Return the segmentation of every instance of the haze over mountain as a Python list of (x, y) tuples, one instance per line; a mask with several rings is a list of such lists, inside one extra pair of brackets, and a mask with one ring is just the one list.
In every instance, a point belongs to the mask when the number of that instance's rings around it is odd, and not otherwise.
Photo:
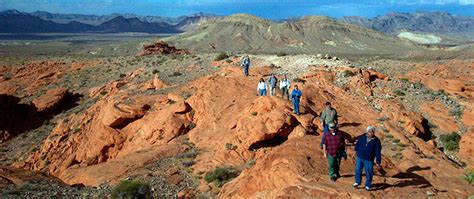
[(460, 36), (466, 36), (469, 38), (474, 39), (474, 17), (458, 16), (454, 16), (446, 12), (423, 12), (420, 11), (412, 13), (400, 13), (398, 12), (390, 13), (370, 19), (358, 16), (343, 17), (341, 21), (354, 24), (389, 34), (396, 35), (404, 31), (426, 32), (433, 33), (439, 33)]
[(237, 14), (226, 17), (215, 19), (203, 24), (196, 29), (179, 35), (165, 39), (177, 47), (193, 50), (217, 52), (226, 51), (273, 53), (283, 52), (288, 53), (315, 53), (320, 52), (357, 53), (361, 51), (377, 53), (381, 53), (390, 51), (393, 52), (415, 48), (411, 43), (403, 41), (395, 37), (354, 25), (341, 22), (328, 17), (316, 16), (308, 16), (296, 21), (278, 23), (253, 16), (244, 14)]

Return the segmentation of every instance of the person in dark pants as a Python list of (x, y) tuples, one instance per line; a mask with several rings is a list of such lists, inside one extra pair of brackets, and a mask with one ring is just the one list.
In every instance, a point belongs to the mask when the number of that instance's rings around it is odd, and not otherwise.
[(248, 55), (247, 55), (243, 57), (242, 61), (242, 65), (244, 69), (244, 75), (247, 76), (249, 75), (249, 71), (250, 59)]
[(320, 147), (322, 147), (324, 139), (325, 136), (329, 129), (328, 126), (329, 123), (332, 123), (337, 124), (337, 116), (338, 118), (337, 112), (331, 105), (331, 104), (328, 100), (325, 104), (325, 109), (321, 112), (320, 117), (321, 122), (323, 127), (323, 131)]
[(276, 89), (278, 82), (278, 80), (274, 74), (273, 73), (269, 79), (268, 78), (268, 82), (270, 89), (269, 87), (270, 91), (270, 96), (276, 96)]
[(346, 146), (343, 134), (340, 132), (336, 130), (336, 126), (334, 123), (330, 123), (329, 126), (329, 130), (324, 140), (323, 147), (324, 157), (327, 157), (328, 161), (328, 167), (330, 179), (335, 182), (340, 176), (339, 170), (340, 166), (341, 160), (345, 151)]
[(298, 115), (300, 114), (299, 110), (300, 98), (301, 98), (302, 94), (301, 90), (298, 89), (298, 85), (295, 85), (290, 97), (293, 103), (294, 109), (294, 113)]
[(381, 150), (382, 148), (380, 140), (375, 136), (375, 128), (372, 126), (368, 126), (365, 134), (359, 136), (355, 144), (356, 158), (355, 179), (355, 183), (352, 185), (357, 188), (361, 183), (362, 173), (362, 169), (365, 168), (366, 179), (365, 184), (365, 188), (368, 192), (371, 190), (372, 180), (374, 174), (373, 170), (374, 160), (375, 159), (377, 170), (381, 170)]

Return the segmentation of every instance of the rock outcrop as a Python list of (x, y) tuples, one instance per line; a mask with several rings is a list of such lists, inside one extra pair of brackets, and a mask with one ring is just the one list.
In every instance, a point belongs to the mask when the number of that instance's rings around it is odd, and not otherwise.
[(177, 49), (176, 47), (172, 46), (171, 46), (167, 43), (163, 41), (158, 41), (153, 44), (148, 45), (144, 45), (144, 51), (143, 51), (136, 55), (139, 56), (152, 55), (171, 54), (179, 55), (186, 54), (190, 54), (190, 52), (186, 50), (182, 49)]

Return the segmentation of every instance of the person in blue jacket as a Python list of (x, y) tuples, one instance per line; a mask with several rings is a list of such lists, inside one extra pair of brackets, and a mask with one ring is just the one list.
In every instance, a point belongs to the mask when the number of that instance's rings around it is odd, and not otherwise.
[(359, 136), (355, 144), (356, 158), (355, 179), (355, 183), (352, 185), (357, 188), (361, 183), (362, 173), (362, 169), (365, 168), (366, 179), (365, 184), (365, 189), (370, 192), (372, 180), (374, 174), (373, 170), (374, 162), (374, 158), (375, 160), (377, 169), (381, 171), (381, 150), (382, 148), (380, 140), (375, 135), (375, 127), (371, 126), (368, 126), (365, 134)]
[(242, 61), (242, 65), (244, 69), (244, 75), (247, 76), (249, 75), (249, 71), (250, 59), (248, 55), (247, 55), (243, 57)]
[(294, 108), (294, 113), (298, 115), (300, 114), (299, 110), (300, 98), (302, 95), (302, 94), (301, 90), (298, 89), (298, 85), (295, 85), (293, 91), (292, 91), (290, 99), (292, 100)]

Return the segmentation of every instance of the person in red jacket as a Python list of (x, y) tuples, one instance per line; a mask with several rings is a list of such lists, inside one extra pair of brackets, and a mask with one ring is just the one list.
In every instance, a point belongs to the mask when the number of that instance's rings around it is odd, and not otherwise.
[(343, 134), (336, 129), (336, 125), (333, 123), (331, 123), (327, 126), (329, 126), (329, 130), (325, 137), (324, 141), (323, 146), (324, 157), (327, 157), (328, 161), (329, 174), (330, 178), (332, 181), (336, 181), (340, 176), (339, 170), (341, 161), (343, 154), (346, 150), (346, 146), (345, 141)]

